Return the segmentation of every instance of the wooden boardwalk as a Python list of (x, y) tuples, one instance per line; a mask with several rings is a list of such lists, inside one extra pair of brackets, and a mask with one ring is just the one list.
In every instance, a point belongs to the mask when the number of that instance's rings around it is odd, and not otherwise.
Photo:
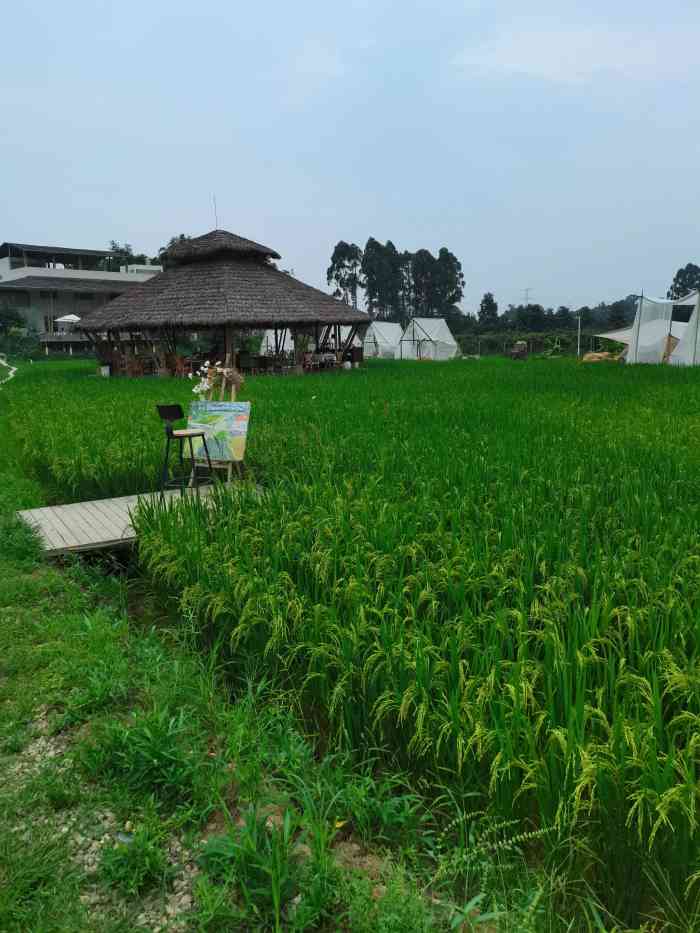
[[(160, 493), (148, 493), (139, 495), (134, 495), (19, 511), (18, 516), (38, 532), (47, 556), (58, 556), (66, 553), (104, 550), (135, 543), (136, 533), (131, 522), (131, 512), (139, 500), (157, 499)], [(178, 489), (172, 489), (165, 492), (167, 498), (181, 495)], [(200, 495), (206, 495), (212, 486), (204, 486), (199, 489)]]

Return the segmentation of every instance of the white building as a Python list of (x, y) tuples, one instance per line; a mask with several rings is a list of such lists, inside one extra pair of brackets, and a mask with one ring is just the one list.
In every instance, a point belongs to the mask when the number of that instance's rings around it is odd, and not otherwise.
[(111, 271), (117, 264), (115, 253), (109, 251), (33, 245), (5, 242), (0, 245), (0, 305), (18, 311), (30, 328), (46, 338), (58, 336), (63, 327), (55, 322), (59, 318), (74, 314), (81, 319), (136, 284), (146, 281), (162, 270), (159, 265), (120, 266), (118, 271)]

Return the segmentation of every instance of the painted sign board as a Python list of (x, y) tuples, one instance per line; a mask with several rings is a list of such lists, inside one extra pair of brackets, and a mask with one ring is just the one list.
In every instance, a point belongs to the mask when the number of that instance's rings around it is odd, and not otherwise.
[[(203, 430), (205, 436), (210, 459), (220, 461), (243, 461), (251, 407), (251, 402), (198, 401), (191, 403), (187, 427)], [(197, 459), (206, 459), (202, 439), (194, 439), (194, 454)]]

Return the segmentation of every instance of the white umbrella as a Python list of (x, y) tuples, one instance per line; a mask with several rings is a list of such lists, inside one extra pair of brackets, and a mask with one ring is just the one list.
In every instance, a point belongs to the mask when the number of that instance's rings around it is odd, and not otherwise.
[(81, 318), (74, 314), (68, 314), (63, 316), (56, 319), (56, 323), (76, 323), (80, 322)]

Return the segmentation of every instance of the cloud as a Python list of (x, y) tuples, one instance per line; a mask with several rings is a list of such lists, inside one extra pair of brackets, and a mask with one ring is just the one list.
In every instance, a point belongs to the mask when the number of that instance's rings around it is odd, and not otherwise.
[(345, 74), (345, 68), (338, 51), (317, 39), (309, 38), (304, 41), (299, 49), (294, 55), (292, 63), (292, 70), (296, 76), (319, 80), (339, 78)]
[(346, 74), (346, 68), (340, 53), (333, 45), (316, 38), (306, 38), (294, 48), (284, 63), (280, 63), (276, 76), (282, 87), (282, 101), (292, 109), (307, 108), (321, 94), (327, 90)]
[(613, 77), (637, 81), (673, 80), (686, 77), (693, 71), (696, 54), (694, 30), (662, 30), (656, 33), (594, 27), (537, 28), (528, 23), (522, 28), (503, 33), (480, 44), (466, 47), (451, 62), (459, 71), (489, 75), (524, 76), (559, 83), (575, 84)]

